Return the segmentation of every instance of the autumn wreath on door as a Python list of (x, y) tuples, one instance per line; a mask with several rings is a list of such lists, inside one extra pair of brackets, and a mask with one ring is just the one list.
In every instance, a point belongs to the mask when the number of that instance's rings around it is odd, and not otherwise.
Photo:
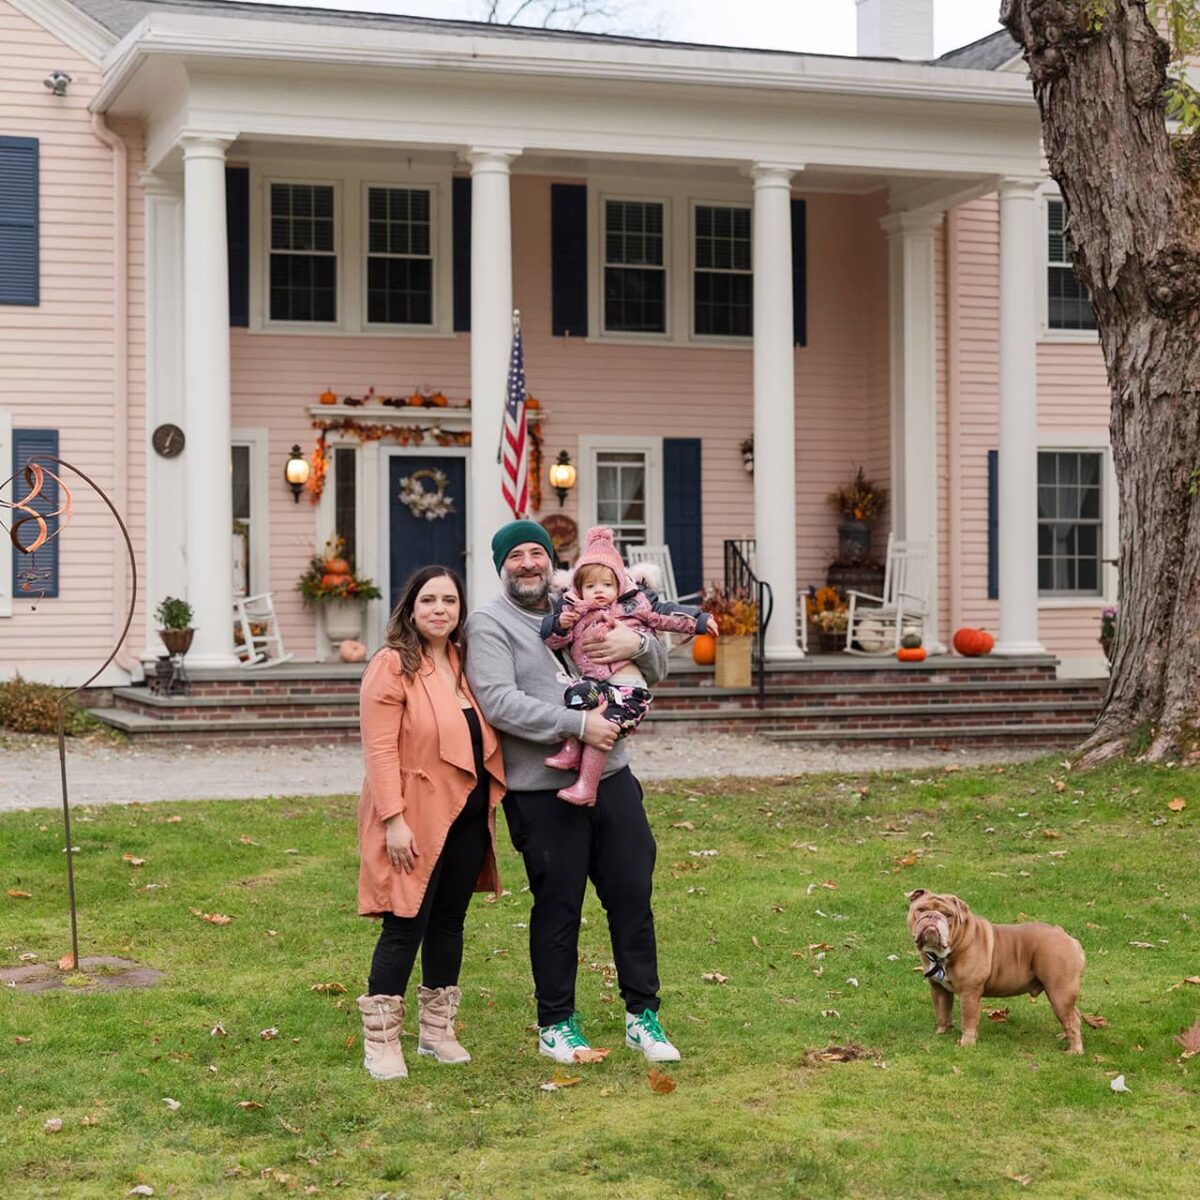
[(441, 519), (455, 511), (453, 498), (446, 495), (447, 477), (440, 469), (420, 469), (401, 479), (398, 497), (415, 518), (430, 521)]

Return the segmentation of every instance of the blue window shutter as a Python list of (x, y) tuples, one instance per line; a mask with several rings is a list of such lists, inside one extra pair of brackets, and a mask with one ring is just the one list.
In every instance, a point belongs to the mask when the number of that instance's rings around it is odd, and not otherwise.
[(249, 198), (249, 169), (245, 167), (227, 167), (225, 172), (228, 266), (229, 322), (232, 327), (247, 327), (249, 323), (249, 277), (250, 237)]
[(452, 266), (453, 288), (453, 327), (455, 331), (470, 331), (471, 324), (471, 179), (467, 177), (454, 177), (452, 183), (452, 215), (453, 259)]
[(587, 336), (587, 186), (574, 184), (551, 184), (551, 254), (552, 332), (555, 336)]
[(989, 450), (987, 457), (987, 596), (991, 600), (998, 599), (998, 450)]
[(791, 199), (792, 268), (794, 345), (807, 346), (806, 225), (806, 201)]
[(0, 136), (0, 304), (35, 306), (40, 303), (39, 220), (39, 141), (33, 138)]
[(670, 550), (679, 594), (684, 595), (701, 590), (703, 583), (701, 452), (701, 438), (668, 438), (663, 440), (663, 501), (665, 540)]
[[(54, 538), (32, 554), (25, 554), (13, 548), (13, 598), (57, 597), (59, 593), (59, 541)], [(46, 457), (58, 457), (59, 435), (58, 430), (13, 428), (12, 433), (13, 455), (12, 499), (15, 503), (23, 500), (31, 490), (22, 473), (30, 459), (39, 458), (44, 468), (60, 473), (59, 464), (47, 462)], [(32, 508), (44, 515), (54, 511), (59, 507), (59, 487), (53, 480), (46, 478), (40, 493), (32, 502)], [(18, 535), (23, 545), (28, 545), (36, 535), (36, 526), (30, 521), (19, 528)], [(52, 534), (57, 528), (58, 518), (49, 518), (47, 523)], [(14, 521), (20, 518), (20, 513), (10, 514)]]

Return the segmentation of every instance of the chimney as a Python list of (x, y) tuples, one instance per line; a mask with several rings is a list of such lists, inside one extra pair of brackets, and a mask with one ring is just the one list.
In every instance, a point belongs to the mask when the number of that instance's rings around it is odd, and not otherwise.
[(879, 57), (909, 60), (928, 60), (933, 58), (933, 0), (857, 0), (857, 56), (862, 57)]

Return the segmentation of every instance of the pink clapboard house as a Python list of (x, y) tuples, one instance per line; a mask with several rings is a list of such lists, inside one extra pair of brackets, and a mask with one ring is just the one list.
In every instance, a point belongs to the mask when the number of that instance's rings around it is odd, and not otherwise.
[[(838, 539), (827, 493), (861, 466), (892, 493), (876, 538), (929, 542), (937, 581), (924, 634), (934, 648), (964, 624), (990, 627), (1000, 656), (1053, 655), (1066, 678), (1102, 675), (1098, 614), (1115, 600), (1116, 503), (1108, 441), (1108, 395), (1089, 302), (1070, 270), (1062, 203), (1043, 169), (1037, 112), (1014, 44), (1004, 32), (933, 60), (931, 0), (858, 0), (860, 56), (840, 58), (209, 0), (0, 0), (0, 479), (36, 453), (57, 453), (93, 475), (128, 517), (142, 583), (129, 644), (102, 682), (127, 682), (162, 652), (152, 612), (163, 596), (185, 597), (196, 611), (191, 669), (235, 665), (233, 610), (237, 595), (272, 593), (284, 644), (295, 662), (327, 660), (331, 643), (295, 587), (310, 558), (335, 533), (385, 598), (366, 607), (363, 641), (378, 645), (391, 595), (411, 568), (432, 557), (461, 565), (476, 601), (497, 588), (487, 542), (504, 513), (497, 456), (514, 307), (521, 315), (529, 393), (539, 400), (538, 512), (616, 525), (623, 544), (669, 545), (680, 593), (721, 576), (725, 541), (753, 538), (755, 569), (775, 590), (767, 659), (796, 661), (803, 590), (822, 583)], [(119, 535), (100, 507), (80, 493), (72, 527), (43, 562), (37, 607), (7, 559), (0, 566), (0, 674), (74, 683), (106, 654), (127, 602)], [(331, 422), (322, 495), (294, 497), (284, 472), (294, 444), (312, 466), (319, 421)], [(412, 515), (399, 481), (439, 470), (454, 512), (433, 522)], [(561, 504), (546, 472), (565, 450), (578, 479)], [(446, 398), (444, 409), (406, 404), (424, 390)], [(739, 447), (754, 438), (753, 473)]]

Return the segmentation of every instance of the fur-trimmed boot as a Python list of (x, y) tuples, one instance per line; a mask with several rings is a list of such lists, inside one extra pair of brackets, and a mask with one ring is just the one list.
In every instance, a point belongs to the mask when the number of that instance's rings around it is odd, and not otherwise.
[(404, 996), (378, 995), (362, 995), (357, 998), (357, 1004), (362, 1017), (364, 1054), (364, 1066), (371, 1076), (378, 1080), (392, 1080), (407, 1077), (408, 1073), (400, 1041), (405, 1008)]
[(460, 989), (455, 986), (431, 989), (422, 985), (419, 989), (419, 1033), (418, 1054), (434, 1056), (440, 1064), (459, 1064), (469, 1062), (472, 1057), (457, 1040), (454, 1025), (462, 994)]
[(598, 787), (609, 752), (585, 745), (582, 752), (578, 778), (575, 783), (557, 793), (558, 798), (573, 804), (583, 806), (593, 806), (596, 801)]
[(581, 741), (574, 737), (567, 737), (560, 748), (555, 754), (544, 759), (544, 764), (552, 768), (565, 771), (576, 770), (580, 764), (583, 747)]

